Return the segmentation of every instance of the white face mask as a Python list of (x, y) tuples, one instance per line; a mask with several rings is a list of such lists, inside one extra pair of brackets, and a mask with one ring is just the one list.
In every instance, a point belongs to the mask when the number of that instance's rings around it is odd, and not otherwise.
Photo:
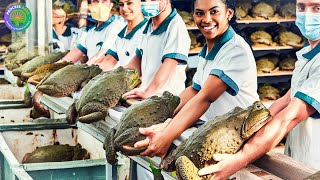
[(308, 39), (312, 41), (315, 41), (320, 39), (320, 13), (311, 13), (301, 12), (297, 12), (296, 15), (296, 24), (303, 36)]
[(159, 10), (159, 5), (161, 1), (155, 1), (145, 2), (141, 2), (142, 12), (143, 13), (145, 17), (153, 17), (157, 16), (165, 10), (167, 5), (166, 0), (165, 1), (165, 5), (163, 9), (161, 10)]
[(109, 18), (110, 13), (113, 6), (113, 3), (109, 3), (106, 5), (102, 4), (104, 3), (101, 3), (101, 2), (97, 4), (93, 4), (89, 5), (90, 15), (91, 13), (92, 18), (98, 21), (100, 21), (104, 22), (108, 20)]

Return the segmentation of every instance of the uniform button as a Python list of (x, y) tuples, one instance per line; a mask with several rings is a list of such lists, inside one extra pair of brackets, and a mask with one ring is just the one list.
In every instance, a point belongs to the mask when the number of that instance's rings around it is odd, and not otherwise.
[(129, 52), (127, 51), (125, 52), (126, 56), (130, 56)]

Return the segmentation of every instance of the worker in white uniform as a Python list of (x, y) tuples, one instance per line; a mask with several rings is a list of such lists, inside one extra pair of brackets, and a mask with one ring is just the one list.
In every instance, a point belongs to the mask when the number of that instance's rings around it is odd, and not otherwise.
[(273, 103), (269, 109), (273, 117), (270, 121), (253, 136), (243, 147), (240, 151), (235, 154), (230, 155), (222, 154), (218, 154), (214, 155), (214, 159), (221, 162), (203, 169), (198, 172), (199, 175), (214, 173), (213, 179), (225, 179), (269, 151), (280, 142), (283, 137), (289, 132), (285, 150), (286, 154), (303, 163), (310, 167), (320, 170), (320, 142), (318, 139), (320, 131), (320, 123), (319, 119), (320, 107), (320, 25), (320, 0), (296, 0), (296, 24), (304, 37), (308, 39), (309, 46), (305, 47), (296, 53), (298, 59), (293, 74), (291, 84), (291, 89), (282, 97)]
[(97, 62), (91, 62), (99, 65), (99, 67), (105, 71), (110, 70), (120, 65), (121, 66), (127, 65), (130, 61), (135, 55), (136, 48), (139, 46), (142, 38), (142, 33), (146, 25), (148, 20), (144, 17), (141, 11), (141, 0), (120, 0), (119, 2), (120, 12), (121, 16), (127, 21), (127, 26), (124, 27), (117, 36), (117, 38), (114, 44), (111, 48), (107, 50), (104, 58)]
[(242, 37), (235, 33), (236, 24), (234, 12), (235, 8), (235, 0), (194, 0), (194, 21), (202, 34), (206, 40), (206, 44), (199, 54), (199, 62), (196, 73), (193, 78), (193, 85), (185, 89), (180, 96), (181, 102), (175, 111), (175, 115), (173, 119), (169, 119), (164, 123), (145, 128), (141, 128), (140, 132), (148, 137), (144, 140), (137, 142), (134, 147), (137, 148), (148, 147), (146, 151), (142, 152), (141, 155), (148, 156), (159, 156), (164, 157), (173, 141), (177, 138), (188, 128), (196, 123), (203, 124), (203, 121), (207, 121), (219, 115), (225, 114), (237, 106), (246, 108), (259, 99), (257, 92), (257, 74), (255, 60), (253, 54), (249, 45)]
[(116, 16), (110, 13), (112, 8), (113, 4), (111, 0), (92, 0), (90, 5), (89, 3), (89, 8), (91, 15), (93, 19), (97, 20), (97, 24), (93, 28), (89, 29), (85, 39), (78, 44), (77, 47), (73, 48), (61, 61), (76, 62), (80, 60), (78, 59), (82, 59), (82, 56), (86, 55), (89, 60), (96, 61), (92, 58), (98, 58), (104, 56), (106, 50), (110, 48), (114, 43), (117, 35), (125, 25), (123, 22), (116, 20)]
[(67, 51), (71, 49), (77, 45), (77, 42), (81, 41), (80, 37), (85, 39), (86, 35), (86, 32), (78, 28), (68, 26), (65, 24), (67, 16), (66, 12), (60, 7), (55, 6), (54, 5), (52, 14), (53, 34), (53, 39), (50, 45), (52, 45), (52, 48), (54, 52), (63, 52)]
[[(140, 72), (142, 83), (140, 87), (133, 90), (123, 95), (127, 98), (133, 98), (144, 99), (154, 95), (160, 95), (166, 90), (174, 94), (179, 95), (185, 88), (184, 82), (186, 78), (185, 71), (189, 49), (191, 44), (191, 40), (189, 36), (184, 22), (181, 17), (177, 12), (176, 9), (172, 9), (170, 0), (161, 0), (153, 1), (147, 0), (146, 2), (142, 2), (142, 11), (145, 16), (150, 18), (143, 30), (143, 35), (141, 38), (141, 42), (137, 49), (134, 57), (126, 67), (136, 69)], [(148, 171), (144, 170), (142, 166), (137, 166), (137, 173), (138, 179), (144, 180), (147, 179), (153, 179), (153, 175)]]
[(144, 99), (156, 94), (161, 94), (166, 90), (174, 94), (179, 95), (185, 87), (184, 82), (186, 78), (185, 72), (187, 57), (191, 42), (185, 25), (181, 17), (177, 12), (176, 9), (172, 9), (170, 0), (158, 0), (156, 1), (152, 1), (142, 2), (142, 11), (145, 16), (151, 17), (147, 23), (146, 27), (143, 30), (143, 34), (140, 45), (136, 50), (136, 54), (127, 66), (129, 68), (137, 69), (141, 74), (142, 83), (140, 87), (133, 90), (123, 95), (127, 98), (133, 98)]

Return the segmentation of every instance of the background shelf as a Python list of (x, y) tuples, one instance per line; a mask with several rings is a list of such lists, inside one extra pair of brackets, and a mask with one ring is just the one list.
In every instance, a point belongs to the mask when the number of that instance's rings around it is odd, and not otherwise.
[(252, 46), (253, 51), (265, 51), (275, 50), (277, 51), (282, 50), (286, 50), (295, 49), (291, 46), (263, 46), (259, 47), (255, 46)]
[(295, 18), (290, 18), (292, 19), (279, 19), (263, 20), (264, 19), (258, 20), (260, 19), (252, 20), (254, 19), (250, 20), (237, 20), (237, 23), (242, 24), (255, 24), (270, 23), (274, 23), (278, 24), (282, 23), (293, 22), (295, 21)]
[[(283, 23), (294, 22), (295, 20), (295, 18), (290, 18), (292, 19), (281, 19), (261, 20), (263, 19), (259, 20), (260, 19), (254, 20), (237, 20), (237, 23), (240, 24), (259, 24), (274, 23), (278, 24)], [(187, 26), (187, 30), (198, 30), (198, 27), (196, 26)]]
[(278, 71), (280, 70), (270, 73), (264, 73), (258, 74), (258, 77), (262, 77), (277, 76), (284, 76), (291, 75), (294, 73), (291, 71)]

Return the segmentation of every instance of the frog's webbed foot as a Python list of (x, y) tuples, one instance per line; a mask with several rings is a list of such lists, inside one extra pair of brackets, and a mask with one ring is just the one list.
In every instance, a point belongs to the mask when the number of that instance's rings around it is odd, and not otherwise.
[(175, 163), (176, 169), (176, 171), (178, 179), (183, 180), (202, 180), (202, 179), (199, 175), (198, 177), (198, 172), (199, 170), (189, 158), (185, 156), (182, 156), (178, 158)]

